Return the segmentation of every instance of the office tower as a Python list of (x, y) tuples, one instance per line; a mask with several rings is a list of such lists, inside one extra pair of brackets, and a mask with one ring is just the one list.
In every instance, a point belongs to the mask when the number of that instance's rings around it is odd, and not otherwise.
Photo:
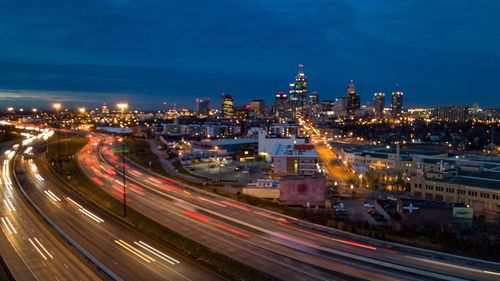
[(393, 117), (398, 117), (402, 115), (403, 111), (403, 92), (399, 91), (396, 91), (392, 93), (391, 113), (392, 118)]
[(101, 113), (104, 114), (109, 114), (109, 109), (106, 103), (102, 103), (101, 108)]
[(306, 100), (307, 92), (307, 78), (303, 71), (303, 65), (299, 64), (298, 68), (298, 72), (295, 78), (294, 82), (290, 83), (289, 96), (290, 94), (289, 101), (289, 105), (292, 110), (294, 118), (300, 118), (304, 117), (305, 113)]
[(309, 104), (314, 105), (319, 105), (319, 96), (317, 91), (313, 91), (309, 96)]
[(255, 99), (257, 100), (252, 100), (250, 103), (250, 110), (252, 114), (256, 117), (263, 117), (265, 112), (265, 105), (264, 101), (260, 99)]
[(436, 117), (438, 121), (447, 122), (464, 122), (468, 121), (469, 115), (469, 108), (466, 106), (456, 105), (453, 105), (449, 106), (438, 106), (436, 109)]
[(326, 100), (326, 99), (322, 101), (321, 106), (321, 110), (323, 113), (324, 114), (329, 114), (329, 112), (333, 112), (334, 101), (332, 100)]
[(224, 118), (229, 119), (234, 117), (233, 97), (231, 95), (227, 94), (222, 94), (221, 101), (221, 110)]
[(374, 109), (375, 117), (378, 118), (383, 118), (384, 116), (385, 97), (385, 93), (381, 92), (376, 92), (378, 93), (374, 93)]
[(205, 98), (197, 98), (196, 101), (196, 115), (199, 116), (208, 116), (209, 112), (209, 104), (210, 100)]
[(275, 103), (275, 116), (278, 122), (281, 123), (286, 123), (287, 120), (291, 117), (289, 113), (291, 112), (289, 105), (288, 97), (286, 93), (284, 92), (279, 92), (276, 94)]
[(348, 113), (348, 98), (344, 97), (338, 97), (340, 98), (336, 98), (335, 102), (333, 104), (333, 111), (335, 116), (340, 117), (346, 117)]
[(347, 113), (348, 117), (353, 118), (354, 118), (357, 110), (360, 109), (360, 98), (358, 94), (356, 93), (356, 89), (352, 79), (347, 88)]

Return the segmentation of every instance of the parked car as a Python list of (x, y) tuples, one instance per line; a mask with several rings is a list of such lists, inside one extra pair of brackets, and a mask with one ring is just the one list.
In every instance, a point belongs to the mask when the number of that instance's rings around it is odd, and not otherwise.
[(374, 203), (367, 201), (366, 200), (363, 204), (364, 207), (367, 208), (373, 208), (375, 207)]

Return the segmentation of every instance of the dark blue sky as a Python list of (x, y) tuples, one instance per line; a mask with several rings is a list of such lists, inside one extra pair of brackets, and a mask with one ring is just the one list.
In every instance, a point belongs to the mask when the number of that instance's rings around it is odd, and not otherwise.
[(163, 101), (191, 106), (196, 97), (210, 97), (216, 105), (221, 92), (234, 94), (238, 105), (255, 98), (263, 98), (270, 102), (277, 91), (286, 90), (299, 62), (304, 64), (310, 89), (319, 91), (321, 99), (345, 95), (345, 88), (349, 80), (354, 79), (363, 103), (372, 99), (373, 91), (391, 92), (399, 82), (408, 105), (469, 104), (477, 102), (486, 107), (500, 107), (499, 77), (500, 73), (500, 0), (438, 0), (432, 1), (410, 0), (344, 0), (284, 0), (224, 1), (188, 0), (179, 1), (75, 0), (45, 1), (7, 0), (0, 3), (0, 106), (28, 104), (48, 105), (51, 100), (58, 99), (71, 106), (87, 103), (95, 105), (102, 101), (113, 103), (124, 97), (136, 108), (160, 108)]

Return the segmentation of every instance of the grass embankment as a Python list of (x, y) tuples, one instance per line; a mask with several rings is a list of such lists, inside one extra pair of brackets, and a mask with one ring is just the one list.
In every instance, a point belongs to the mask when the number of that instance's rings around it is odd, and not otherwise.
[(169, 175), (165, 172), (157, 155), (152, 152), (148, 141), (143, 139), (130, 138), (126, 138), (125, 143), (126, 147), (130, 150), (126, 156), (131, 160), (136, 163), (140, 164), (142, 166), (147, 168), (151, 167), (152, 171), (165, 176)]
[[(174, 248), (227, 277), (236, 280), (272, 280), (275, 279), (266, 274), (245, 265), (233, 259), (213, 251), (210, 249), (158, 223), (136, 211), (132, 208), (127, 208), (127, 220), (132, 223), (137, 230), (166, 244)], [(121, 201), (106, 192), (96, 185), (83, 174), (77, 163), (75, 154), (87, 143), (87, 138), (81, 137), (75, 137), (61, 145), (60, 165), (54, 164), (54, 168), (58, 173), (69, 181), (77, 191), (87, 198), (103, 207), (108, 211), (116, 215), (123, 216), (123, 206)], [(57, 144), (52, 144), (49, 148), (49, 152), (47, 156), (48, 163), (57, 162)]]
[[(197, 188), (258, 207), (263, 208), (313, 223), (385, 241), (432, 250), (473, 257), (487, 260), (496, 261), (500, 260), (500, 239), (493, 237), (500, 232), (500, 226), (488, 224), (480, 221), (476, 221), (472, 229), (458, 233), (436, 229), (423, 232), (399, 231), (384, 227), (375, 227), (363, 222), (352, 222), (345, 218), (332, 216), (327, 210), (319, 210), (299, 208), (292, 208), (278, 202), (242, 194), (236, 194), (228, 192), (222, 187), (218, 186), (210, 186), (189, 182), (175, 175), (168, 174), (168, 177)], [(180, 173), (186, 169), (181, 165), (179, 161), (174, 161), (173, 163)], [(162, 174), (167, 174), (164, 170)], [(148, 145), (147, 149), (151, 149)]]

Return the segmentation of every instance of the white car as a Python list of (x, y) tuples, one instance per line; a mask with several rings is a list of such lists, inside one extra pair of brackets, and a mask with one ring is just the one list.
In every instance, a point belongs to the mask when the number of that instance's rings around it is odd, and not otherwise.
[(365, 201), (363, 204), (364, 207), (367, 208), (373, 208), (376, 206), (371, 202)]

